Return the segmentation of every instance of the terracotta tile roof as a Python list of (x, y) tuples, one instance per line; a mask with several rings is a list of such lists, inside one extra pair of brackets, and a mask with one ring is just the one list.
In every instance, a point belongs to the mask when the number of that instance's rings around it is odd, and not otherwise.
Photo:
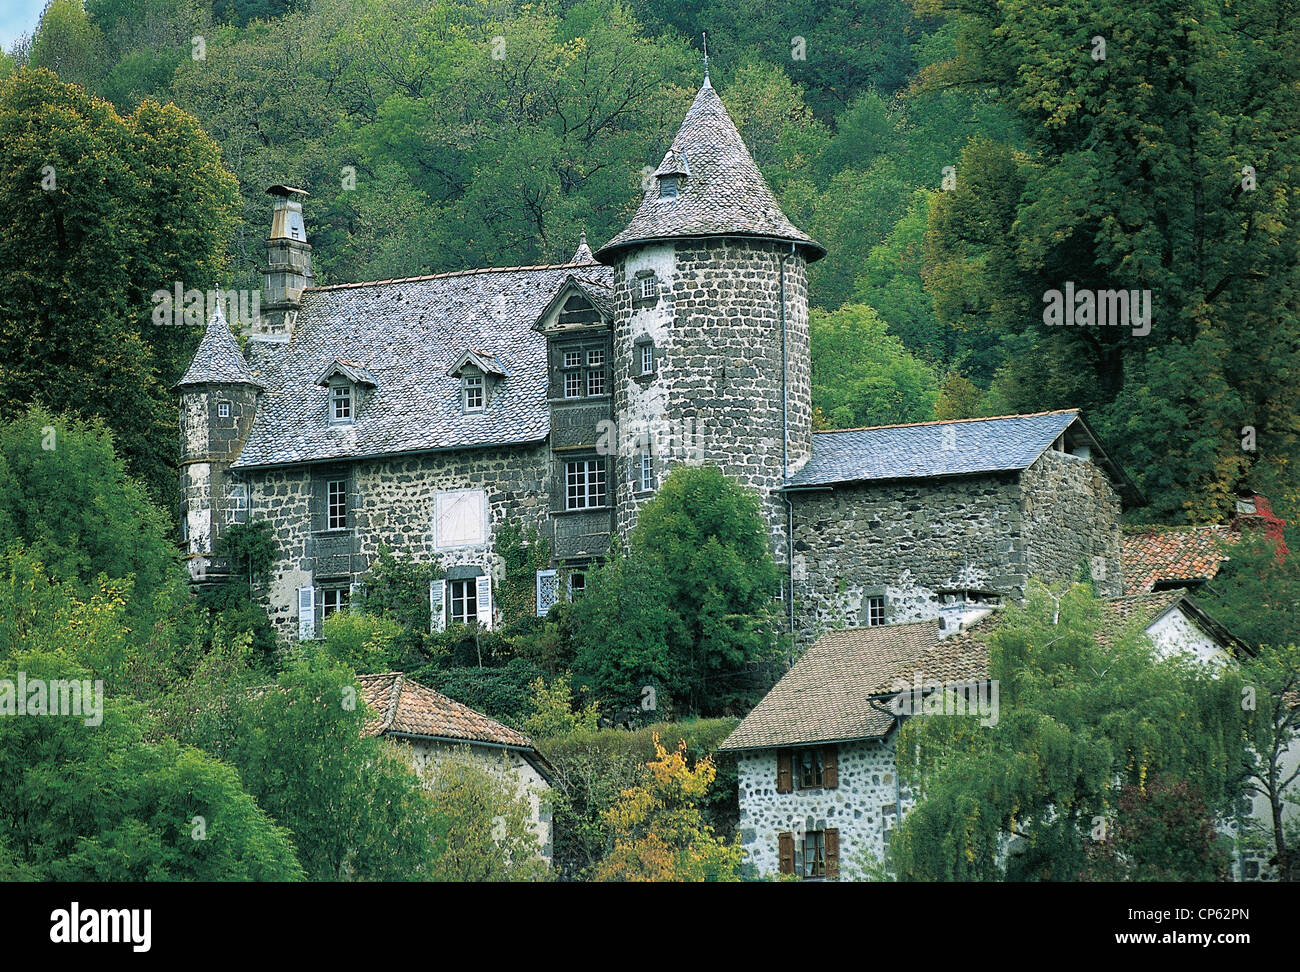
[(386, 732), (400, 733), (469, 742), (483, 742), (525, 750), (534, 750), (531, 741), (525, 736), (485, 715), (399, 673), (358, 675), (364, 699), (376, 716), (366, 723), (365, 730), (368, 735), (379, 735)]
[(714, 236), (746, 236), (793, 241), (802, 245), (808, 261), (820, 258), (826, 250), (789, 221), (757, 167), (715, 89), (706, 81), (694, 100), (658, 172), (687, 172), (676, 197), (660, 199), (658, 178), (648, 179), (643, 201), (627, 227), (598, 250), (595, 257), (610, 264), (621, 248), (652, 240)]
[(209, 383), (245, 384), (261, 387), (241, 352), (218, 303), (217, 307), (208, 322), (203, 339), (182, 379), (177, 383), (176, 388)]
[[(952, 637), (939, 639), (939, 621), (836, 630), (823, 635), (746, 717), (720, 748), (724, 750), (743, 750), (882, 737), (894, 726), (892, 716), (872, 706), (871, 697), (881, 709), (888, 709), (883, 697), (891, 693), (899, 680), (911, 685), (915, 676), (952, 683), (979, 681), (989, 677), (989, 641), (1003, 616), (996, 610)], [(1174, 607), (1182, 609), (1224, 646), (1243, 647), (1231, 633), (1205, 614), (1183, 589), (1125, 596), (1105, 601), (1097, 641), (1104, 646), (1132, 625), (1146, 629)]]
[(1227, 526), (1196, 526), (1180, 528), (1154, 528), (1136, 533), (1124, 533), (1121, 542), (1121, 555), (1126, 594), (1148, 592), (1158, 582), (1192, 582), (1213, 579), (1227, 558), (1219, 548), (1221, 542), (1234, 542), (1238, 535)]

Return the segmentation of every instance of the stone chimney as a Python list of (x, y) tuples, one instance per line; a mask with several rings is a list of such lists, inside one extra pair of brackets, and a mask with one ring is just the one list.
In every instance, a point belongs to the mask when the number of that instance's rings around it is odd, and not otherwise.
[(301, 306), (303, 290), (314, 285), (311, 254), (313, 250), (307, 240), (301, 200), (309, 195), (305, 190), (276, 184), (265, 191), (273, 198), (271, 230), (267, 245), (267, 264), (264, 270), (264, 292), (262, 297), (260, 321), (254, 324), (254, 333), (259, 336), (291, 336)]

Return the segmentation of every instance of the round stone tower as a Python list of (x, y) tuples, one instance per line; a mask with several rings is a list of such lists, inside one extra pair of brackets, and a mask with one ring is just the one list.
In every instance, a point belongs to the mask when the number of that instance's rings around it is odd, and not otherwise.
[(776, 490), (809, 459), (811, 447), (810, 364), (806, 266), (826, 251), (785, 217), (707, 78), (661, 164), (647, 181), (644, 198), (629, 226), (598, 250), (595, 258), (614, 267), (613, 410), (618, 436), (617, 460), (608, 468), (616, 505), (616, 529), (625, 536), (641, 507), (676, 463), (709, 464), (760, 492), (777, 546), (785, 535), (785, 510)]
[(213, 544), (226, 523), (244, 522), (249, 508), (245, 485), (234, 481), (227, 471), (246, 441), (254, 419), (258, 394), (262, 389), (242, 355), (218, 303), (208, 323), (205, 335), (177, 389), (180, 396), (180, 471), (185, 554), (192, 582), (201, 583), (226, 572), (224, 565), (212, 558)]

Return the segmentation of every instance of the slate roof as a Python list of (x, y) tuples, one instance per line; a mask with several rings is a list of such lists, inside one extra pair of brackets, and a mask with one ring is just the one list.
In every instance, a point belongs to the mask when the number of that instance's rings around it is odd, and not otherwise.
[(1033, 463), (1080, 416), (1075, 409), (1025, 415), (920, 423), (814, 433), (811, 459), (788, 481), (791, 486), (825, 485), (845, 482), (933, 477), (1023, 470)]
[[(894, 725), (885, 697), (894, 691), (899, 680), (911, 685), (915, 672), (924, 678), (957, 683), (985, 680), (989, 675), (989, 640), (1003, 616), (996, 610), (952, 637), (939, 639), (939, 620), (831, 631), (821, 637), (746, 717), (721, 746), (722, 750), (746, 750), (884, 737)], [(1146, 629), (1171, 610), (1179, 607), (1224, 646), (1245, 651), (1245, 647), (1232, 633), (1207, 615), (1184, 590), (1178, 589), (1105, 600), (1096, 638), (1103, 647), (1132, 625)], [(872, 695), (879, 709), (871, 706)]]
[(484, 742), (524, 750), (533, 750), (532, 743), (527, 737), (479, 712), (399, 673), (358, 675), (365, 703), (377, 714), (365, 724), (365, 734), (375, 736), (387, 732), (400, 733), (464, 742)]
[(673, 238), (711, 236), (752, 236), (794, 241), (802, 245), (809, 262), (825, 255), (825, 249), (787, 220), (716, 92), (707, 80), (691, 106), (658, 171), (688, 171), (676, 197), (660, 200), (658, 179), (649, 179), (641, 205), (627, 227), (598, 250), (594, 256), (603, 262), (612, 262), (618, 250), (636, 243)]
[[(422, 451), (537, 442), (549, 435), (546, 343), (531, 325), (570, 275), (596, 290), (612, 285), (612, 270), (596, 264), (566, 265), (490, 269), (306, 289), (293, 340), (263, 358), (268, 366), (258, 377), (265, 387), (249, 438), (233, 468), (243, 468)], [(352, 425), (328, 422), (325, 389), (316, 386), (316, 377), (336, 358), (353, 363), (374, 379), (377, 387), (365, 398)], [(497, 385), (483, 413), (462, 414), (458, 381), (446, 371), (469, 348), (494, 356), (508, 376)]]
[(177, 383), (176, 388), (212, 383), (246, 384), (261, 387), (240, 350), (219, 304), (207, 323), (204, 336), (182, 379)]
[(1150, 591), (1156, 582), (1193, 582), (1213, 579), (1228, 558), (1220, 549), (1220, 543), (1236, 541), (1237, 535), (1228, 526), (1196, 526), (1170, 529), (1153, 529), (1137, 533), (1125, 533), (1121, 540), (1121, 556), (1126, 594)]

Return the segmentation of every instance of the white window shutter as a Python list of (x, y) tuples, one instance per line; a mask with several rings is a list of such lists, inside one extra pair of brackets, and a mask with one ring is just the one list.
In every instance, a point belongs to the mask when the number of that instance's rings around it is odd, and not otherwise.
[(445, 630), (446, 617), (445, 608), (445, 598), (446, 582), (442, 579), (435, 579), (430, 582), (431, 631), (437, 632)]
[(360, 582), (352, 582), (349, 588), (349, 609), (360, 614), (362, 609), (364, 594), (364, 585)]
[(536, 613), (538, 617), (545, 617), (556, 601), (558, 582), (556, 569), (551, 569), (536, 571)]
[(477, 578), (476, 586), (477, 602), (477, 621), (480, 627), (491, 630), (493, 626), (492, 621), (492, 579), (490, 573), (486, 573)]
[(299, 640), (313, 640), (316, 636), (316, 587), (302, 587), (298, 589)]

